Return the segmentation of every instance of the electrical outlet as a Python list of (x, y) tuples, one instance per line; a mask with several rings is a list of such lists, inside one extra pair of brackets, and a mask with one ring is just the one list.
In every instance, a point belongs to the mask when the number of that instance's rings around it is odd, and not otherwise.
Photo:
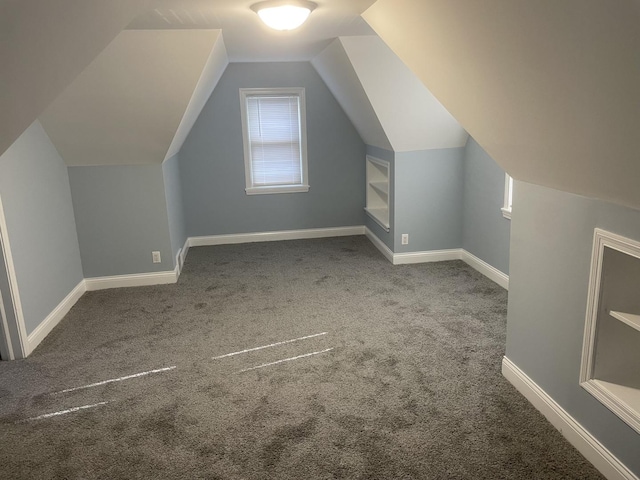
[(153, 263), (161, 263), (161, 255), (159, 251), (153, 251), (152, 254)]
[(401, 239), (402, 246), (403, 245), (408, 245), (409, 243), (409, 235), (407, 234), (402, 234)]

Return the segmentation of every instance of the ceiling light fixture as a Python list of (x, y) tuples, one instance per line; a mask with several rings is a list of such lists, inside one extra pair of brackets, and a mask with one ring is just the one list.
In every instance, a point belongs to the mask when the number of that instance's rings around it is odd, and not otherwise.
[(274, 29), (283, 31), (296, 29), (304, 23), (312, 11), (317, 7), (316, 3), (310, 1), (296, 0), (270, 0), (257, 3), (251, 6), (251, 9), (255, 11), (266, 25)]

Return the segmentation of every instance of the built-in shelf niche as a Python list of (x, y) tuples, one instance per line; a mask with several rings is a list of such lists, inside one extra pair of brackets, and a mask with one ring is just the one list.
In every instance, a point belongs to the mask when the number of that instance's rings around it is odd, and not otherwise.
[(365, 211), (370, 216), (381, 226), (388, 232), (390, 229), (389, 212), (390, 180), (390, 166), (389, 162), (367, 155), (366, 160), (366, 179), (367, 183), (366, 192), (366, 206)]
[(640, 242), (596, 228), (594, 238), (580, 382), (585, 389), (639, 433), (640, 429)]

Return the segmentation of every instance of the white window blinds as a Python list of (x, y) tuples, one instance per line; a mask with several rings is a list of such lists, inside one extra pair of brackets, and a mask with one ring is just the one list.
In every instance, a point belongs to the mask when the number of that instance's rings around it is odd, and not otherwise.
[(301, 185), (303, 181), (300, 110), (300, 97), (296, 95), (281, 95), (265, 96), (251, 95), (246, 97), (248, 139), (250, 155), (251, 187), (258, 187), (288, 185)]

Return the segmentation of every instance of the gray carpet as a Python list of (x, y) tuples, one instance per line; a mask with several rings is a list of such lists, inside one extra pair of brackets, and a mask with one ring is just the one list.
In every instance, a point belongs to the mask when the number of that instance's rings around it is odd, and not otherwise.
[[(342, 238), (196, 248), (190, 250), (179, 284), (87, 293), (28, 360), (0, 363), (0, 474), (3, 479), (118, 479), (122, 478), (219, 479), (587, 479), (602, 478), (499, 373), (505, 342), (507, 292), (460, 261), (393, 267), (363, 236)], [(174, 369), (62, 393), (52, 393), (170, 366)], [(326, 332), (315, 337), (217, 359), (211, 357)], [(46, 414), (86, 405), (93, 407), (59, 416), (28, 420)]]

